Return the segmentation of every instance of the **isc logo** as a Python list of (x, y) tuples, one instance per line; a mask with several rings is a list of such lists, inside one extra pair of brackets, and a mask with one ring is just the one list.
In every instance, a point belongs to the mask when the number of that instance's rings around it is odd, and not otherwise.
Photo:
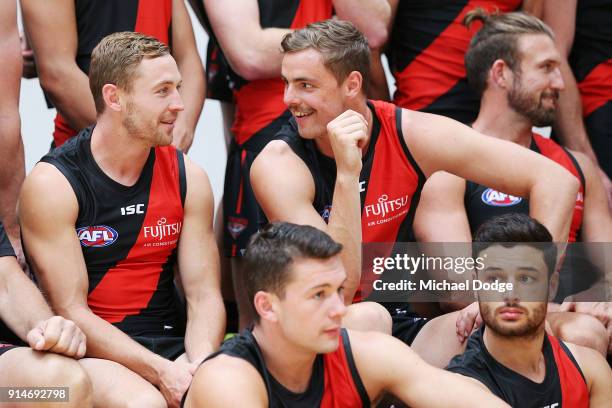
[(117, 240), (118, 236), (117, 231), (110, 227), (102, 225), (98, 226), (92, 226), (79, 228), (76, 232), (82, 246), (87, 247), (104, 247), (113, 244)]
[(121, 215), (125, 216), (126, 215), (140, 214), (144, 214), (144, 204), (138, 204), (134, 205), (131, 205), (124, 207), (121, 208)]

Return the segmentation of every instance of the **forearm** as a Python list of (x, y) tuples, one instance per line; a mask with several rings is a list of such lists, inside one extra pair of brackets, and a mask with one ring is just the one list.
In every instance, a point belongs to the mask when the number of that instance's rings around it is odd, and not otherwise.
[(179, 65), (179, 70), (183, 79), (183, 83), (181, 89), (181, 94), (186, 109), (180, 113), (179, 116), (193, 133), (200, 117), (204, 102), (206, 93), (206, 84), (204, 72), (201, 62), (198, 55), (195, 54), (183, 59)]
[(191, 363), (207, 356), (218, 348), (223, 338), (225, 326), (225, 311), (222, 298), (219, 291), (212, 291), (202, 295), (201, 301), (191, 302), (188, 301), (188, 318), (185, 339), (185, 346), (188, 359)]
[(241, 53), (238, 55), (226, 55), (232, 68), (241, 76), (248, 80), (266, 79), (279, 77), (281, 72), (281, 66), (283, 54), (281, 52), (281, 42), (283, 37), (292, 31), (287, 29), (273, 28), (265, 28), (258, 31), (248, 42), (250, 46), (238, 46), (235, 54)]
[(164, 364), (170, 363), (168, 361), (137, 343), (120, 330), (91, 312), (87, 307), (74, 307), (58, 311), (65, 317), (74, 321), (85, 334), (87, 338), (87, 357), (99, 358), (114, 361), (128, 368), (141, 376), (153, 384), (158, 385), (160, 381), (160, 372)]
[(333, 0), (335, 13), (340, 19), (349, 20), (365, 35), (371, 48), (380, 50), (387, 41), (391, 17), (391, 6), (387, 0)]
[(341, 252), (341, 258), (347, 273), (347, 278), (344, 291), (345, 295), (345, 303), (350, 304), (360, 284), (361, 272), (361, 245), (362, 241), (361, 222), (361, 214), (359, 190), (359, 180), (358, 175), (342, 174), (338, 174), (335, 185), (332, 204), (332, 208), (327, 231), (332, 238), (343, 245), (343, 249)]
[(566, 88), (560, 93), (559, 106), (555, 128), (560, 140), (565, 147), (584, 153), (595, 163), (597, 163), (597, 159), (590, 143), (584, 126), (582, 114), (582, 106), (579, 91), (574, 77), (566, 60), (564, 59), (561, 65), (561, 70)]
[(25, 176), (24, 157), (24, 151), (23, 144), (20, 133), (20, 124), (19, 113), (17, 109), (3, 109), (0, 113), (0, 152), (0, 162), (4, 164), (0, 168), (0, 217), (0, 221), (2, 221), (13, 246), (20, 246), (19, 232), (19, 228), (16, 217), (16, 205), (19, 192)]
[(41, 293), (20, 269), (15, 259), (11, 257), (2, 260), (2, 268), (6, 267), (11, 269), (1, 271), (6, 279), (1, 279), (0, 288), (0, 309), (2, 321), (21, 339), (25, 341), (28, 332), (40, 322), (52, 317), (52, 311), (45, 301)]
[(46, 92), (58, 111), (73, 129), (77, 131), (82, 129), (96, 122), (96, 113), (92, 95), (90, 90), (87, 76), (74, 63), (74, 66), (58, 66), (48, 69), (39, 68), (39, 73), (41, 80), (41, 85)]
[[(567, 242), (569, 230), (571, 223), (578, 187), (578, 181), (568, 173), (560, 174), (555, 178), (544, 180), (544, 177), (533, 187), (529, 198), (530, 206), (530, 215), (542, 223), (548, 229), (552, 236), (554, 242)], [(559, 180), (567, 181), (560, 184)]]

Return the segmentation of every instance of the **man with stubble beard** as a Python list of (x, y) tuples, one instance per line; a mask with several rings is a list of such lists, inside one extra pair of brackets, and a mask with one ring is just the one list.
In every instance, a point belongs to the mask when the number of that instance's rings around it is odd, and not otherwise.
[(479, 306), (484, 325), (469, 338), (466, 351), (452, 360), (447, 369), (479, 380), (493, 393), (514, 407), (607, 407), (612, 396), (612, 372), (601, 355), (591, 349), (563, 342), (545, 332), (545, 323), (549, 288), (554, 288), (557, 279), (553, 275), (557, 253), (550, 234), (543, 225), (526, 215), (516, 213), (493, 218), (482, 225), (474, 237), (473, 256), (484, 259), (484, 265), (477, 273), (477, 279), (486, 282), (500, 281), (514, 286), (504, 293), (488, 292), (479, 292)]

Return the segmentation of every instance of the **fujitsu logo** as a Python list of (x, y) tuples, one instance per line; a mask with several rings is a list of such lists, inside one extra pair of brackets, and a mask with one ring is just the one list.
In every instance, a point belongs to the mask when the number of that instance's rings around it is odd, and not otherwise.
[(182, 226), (182, 222), (178, 222), (170, 224), (167, 224), (166, 218), (162, 217), (157, 221), (157, 225), (153, 226), (144, 226), (144, 238), (156, 238), (161, 241), (166, 237), (173, 235), (179, 235), (181, 231)]
[(410, 200), (408, 195), (398, 198), (389, 200), (388, 195), (384, 194), (378, 198), (378, 203), (374, 204), (366, 205), (365, 210), (366, 218), (369, 218), (371, 216), (375, 216), (383, 218), (388, 214), (393, 213), (402, 209), (407, 206)]

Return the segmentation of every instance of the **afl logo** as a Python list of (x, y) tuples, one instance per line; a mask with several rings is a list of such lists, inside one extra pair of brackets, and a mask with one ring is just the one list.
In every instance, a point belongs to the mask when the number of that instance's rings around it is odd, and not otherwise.
[(103, 247), (111, 245), (117, 240), (118, 236), (117, 231), (110, 227), (102, 225), (97, 226), (91, 226), (79, 228), (76, 232), (82, 246), (87, 247)]
[(492, 206), (504, 207), (516, 205), (522, 201), (522, 198), (499, 192), (488, 187), (483, 193), (481, 197), (482, 201), (486, 204)]

